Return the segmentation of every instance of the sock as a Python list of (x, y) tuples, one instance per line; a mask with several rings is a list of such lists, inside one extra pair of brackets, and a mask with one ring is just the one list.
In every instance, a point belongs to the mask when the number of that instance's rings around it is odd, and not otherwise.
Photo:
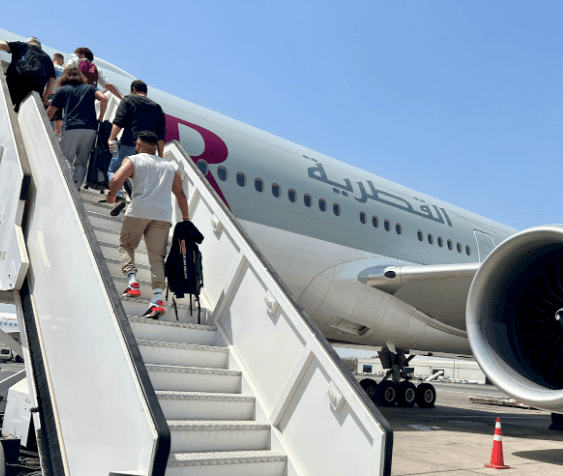
[(162, 300), (162, 289), (158, 288), (154, 289), (153, 290), (153, 296), (151, 300), (151, 303), (155, 303), (159, 300)]
[(138, 283), (135, 272), (130, 272), (127, 276), (129, 280), (129, 285), (131, 285), (133, 283)]

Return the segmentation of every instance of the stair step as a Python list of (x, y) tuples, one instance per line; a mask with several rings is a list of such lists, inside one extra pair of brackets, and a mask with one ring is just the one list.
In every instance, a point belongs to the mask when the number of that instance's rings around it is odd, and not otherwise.
[(182, 476), (186, 475), (201, 476), (283, 476), (286, 471), (287, 456), (271, 451), (243, 451), (241, 452), (214, 452), (192, 453), (171, 453), (168, 462), (166, 476)]
[(150, 376), (151, 381), (155, 390), (189, 392), (241, 394), (241, 378), (242, 374), (241, 371), (212, 368), (187, 367), (183, 366), (174, 366), (147, 364), (146, 368)]
[[(193, 323), (198, 323), (198, 318), (197, 305), (194, 303), (192, 315), (190, 314), (189, 305), (177, 302), (176, 306), (178, 314), (178, 320), (176, 317), (172, 301), (163, 301), (166, 312), (165, 315), (160, 317), (157, 322), (170, 322)], [(122, 303), (127, 315), (132, 316), (142, 316), (148, 307), (151, 299), (141, 298), (121, 297)], [(206, 322), (207, 309), (203, 308), (202, 307), (200, 315), (200, 322)], [(121, 292), (122, 288), (118, 288)], [(150, 320), (154, 322), (156, 320)]]
[[(121, 261), (117, 258), (106, 258), (106, 262), (111, 274), (118, 276), (122, 274), (121, 267)], [(138, 270), (137, 274), (137, 278), (146, 281), (150, 281), (150, 265), (135, 262), (135, 265)], [(134, 256), (137, 257), (137, 251)]]
[[(100, 246), (104, 257), (108, 258), (119, 259), (119, 250), (118, 252), (119, 244), (117, 243), (110, 242), (103, 240), (97, 240)], [(137, 249), (135, 253), (135, 260), (136, 264), (142, 264), (148, 266), (148, 256), (146, 250)], [(121, 272), (119, 270), (118, 276)]]
[[(86, 210), (103, 214), (108, 214), (115, 205), (115, 203), (109, 204), (106, 202), (101, 202), (94, 200), (83, 200), (84, 207)], [(104, 200), (106, 197), (100, 195), (99, 200)], [(123, 209), (119, 215), (123, 215), (125, 209)]]
[(213, 420), (209, 421), (201, 420), (173, 420), (167, 422), (171, 432), (171, 452), (236, 451), (270, 450), (270, 436), (271, 428), (269, 424), (259, 423), (248, 421), (221, 421)]
[(228, 368), (229, 348), (223, 347), (194, 344), (176, 343), (152, 340), (137, 339), (138, 344), (145, 364), (168, 365), (176, 365), (205, 368)]
[(209, 326), (171, 321), (164, 321), (139, 317), (128, 316), (134, 334), (137, 339), (144, 339), (193, 344), (212, 345), (215, 339), (217, 328)]
[(255, 413), (255, 397), (245, 395), (198, 392), (155, 391), (162, 409), (167, 420), (253, 420)]
[(93, 227), (94, 226), (116, 230), (120, 231), (124, 215), (120, 213), (120, 216), (116, 217), (112, 217), (109, 212), (105, 213), (96, 212), (87, 210), (86, 213)]

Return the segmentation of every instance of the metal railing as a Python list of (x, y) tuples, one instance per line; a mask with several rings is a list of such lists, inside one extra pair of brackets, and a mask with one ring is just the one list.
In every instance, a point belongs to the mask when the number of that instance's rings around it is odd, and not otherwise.
[(178, 142), (174, 141), (165, 146), (164, 159), (176, 161), (183, 177), (183, 185), (188, 196), (190, 217), (206, 238), (201, 245), (205, 283), (202, 293), (212, 312), (211, 317), (230, 349), (236, 366), (242, 370), (248, 387), (257, 398), (260, 408), (256, 414), (271, 422), (275, 444), (289, 455), (289, 463), (297, 474), (322, 475), (391, 475), (393, 430), (314, 323), (307, 315), (251, 239)]
[[(22, 103), (17, 119), (22, 145), (27, 157), (31, 179), (23, 213), (22, 226), (30, 263), (29, 269), (17, 302), (25, 320), (24, 331), (33, 370), (33, 384), (38, 404), (45, 454), (49, 454), (49, 461), (42, 460), (46, 474), (102, 475), (114, 472), (150, 475), (164, 475), (170, 448), (170, 432), (144, 365), (136, 342), (101, 251), (38, 95), (34, 93)], [(4, 97), (6, 92), (4, 75), (0, 73)], [(0, 199), (4, 201), (4, 189), (0, 189)], [(6, 240), (6, 236), (0, 236), (0, 246)]]

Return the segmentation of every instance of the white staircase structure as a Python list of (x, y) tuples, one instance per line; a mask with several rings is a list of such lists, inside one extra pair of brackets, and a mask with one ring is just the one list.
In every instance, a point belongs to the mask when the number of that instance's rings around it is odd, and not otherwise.
[[(197, 324), (197, 310), (191, 316), (187, 302), (178, 304), (178, 321), (169, 302), (160, 321), (141, 318), (149, 300), (119, 297), (128, 282), (121, 274), (117, 248), (122, 217), (113, 218), (98, 192), (76, 191), (37, 94), (32, 94), (22, 105), (18, 117), (12, 111), (4, 77), (0, 72), (0, 291), (11, 293), (18, 307), (19, 326), (22, 330), (26, 368), (37, 410), (34, 414), (43, 471), (45, 475), (280, 475), (391, 475), (392, 430), (314, 324), (305, 313), (178, 143), (166, 144), (165, 159), (177, 162), (188, 198), (191, 219), (206, 237), (201, 246), (204, 275), (202, 324)], [(136, 253), (142, 297), (152, 296), (147, 257), (143, 242)], [(116, 111), (110, 100), (109, 115)]]

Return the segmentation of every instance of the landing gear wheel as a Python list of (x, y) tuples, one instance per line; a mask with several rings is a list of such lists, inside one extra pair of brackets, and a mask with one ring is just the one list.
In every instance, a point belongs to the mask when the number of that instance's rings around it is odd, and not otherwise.
[(366, 379), (362, 379), (359, 383), (362, 388), (369, 394), (370, 393), (368, 389), (371, 387), (375, 388), (377, 386), (377, 382), (375, 380), (368, 378), (364, 378)]
[(416, 387), (412, 382), (408, 381), (403, 381), (398, 385), (397, 394), (397, 401), (399, 406), (404, 407), (412, 407), (415, 405), (417, 398), (417, 391)]
[(377, 383), (374, 379), (367, 378), (362, 380), (359, 383), (360, 385), (365, 391), (370, 398), (376, 405), (378, 404), (377, 399)]
[(426, 383), (422, 383), (417, 387), (416, 392), (416, 402), (420, 408), (433, 408), (436, 398), (436, 392), (434, 387), (430, 384)]
[(397, 394), (398, 386), (393, 381), (387, 380), (380, 383), (377, 387), (378, 405), (389, 407), (394, 405), (397, 399)]

